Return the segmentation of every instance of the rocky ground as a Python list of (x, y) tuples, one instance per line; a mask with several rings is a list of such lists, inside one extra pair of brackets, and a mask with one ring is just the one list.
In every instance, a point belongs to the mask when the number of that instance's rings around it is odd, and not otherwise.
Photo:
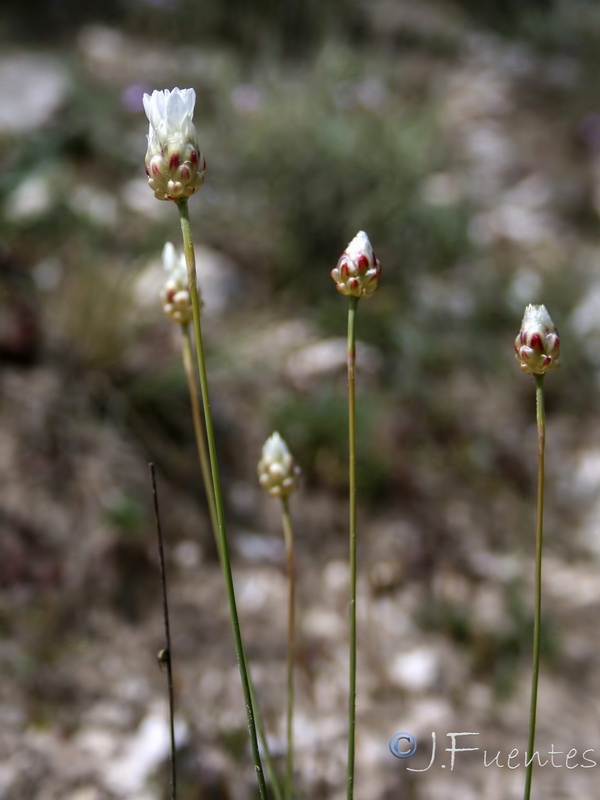
[[(390, 387), (387, 344), (370, 339), (359, 346), (359, 405), (375, 405), (371, 449), (386, 467), (368, 482), (359, 515), (359, 657), (356, 797), (364, 800), (518, 798), (522, 793), (529, 702), (535, 452), (532, 386), (512, 363), (511, 349), (525, 302), (547, 301), (563, 333), (564, 370), (548, 378), (548, 481), (543, 650), (537, 744), (545, 765), (535, 771), (534, 796), (557, 799), (597, 797), (600, 771), (600, 673), (598, 669), (600, 429), (597, 422), (599, 306), (600, 115), (585, 57), (574, 50), (547, 51), (466, 24), (450, 10), (418, 15), (408, 3), (379, 3), (370, 23), (379, 36), (424, 37), (447, 50), (408, 49), (397, 57), (409, 88), (425, 92), (438, 121), (439, 162), (430, 165), (419, 187), (420, 202), (435, 209), (464, 208), (469, 247), (447, 272), (426, 268), (411, 276), (412, 321), (401, 334), (416, 363), (430, 353), (416, 333), (421, 320), (442, 320), (443, 329), (431, 327), (432, 350), (452, 354), (451, 369), (412, 374), (408, 366)], [(142, 178), (130, 177), (114, 192), (107, 191), (100, 168), (84, 155), (20, 174), (10, 161), (3, 192), (2, 307), (0, 321), (0, 621), (0, 796), (9, 800), (157, 800), (168, 796), (168, 738), (165, 677), (155, 658), (164, 641), (147, 463), (156, 461), (168, 556), (176, 685), (180, 800), (255, 797), (243, 706), (222, 584), (197, 474), (176, 336), (153, 303), (160, 274), (155, 257), (136, 256), (135, 271), (121, 272), (133, 235), (164, 222), (169, 209), (153, 199)], [(325, 403), (325, 428), (344, 426), (344, 342), (316, 317), (270, 297), (263, 272), (252, 273), (224, 246), (201, 248), (211, 378), (238, 597), (246, 643), (273, 751), (280, 758), (285, 746), (285, 574), (278, 508), (254, 483), (255, 467), (273, 407), (289, 394), (317, 429), (316, 392), (326, 384), (342, 401)], [(325, 444), (313, 445), (298, 422), (286, 435), (309, 460), (302, 488), (291, 504), (297, 533), (299, 613), (296, 726), (298, 797), (334, 800), (345, 796), (347, 649), (346, 507), (343, 457)], [(12, 46), (0, 57), (0, 135), (9, 148), (25, 136), (39, 142), (62, 107), (79, 68), (95, 75), (107, 96), (124, 85), (167, 83), (178, 73), (177, 57), (110, 27), (89, 26), (62, 55)], [(97, 262), (87, 269), (82, 245), (45, 253), (43, 231), (51, 238), (56, 182), (73, 186), (66, 202), (80, 229), (88, 225)], [(340, 83), (336, 97), (365, 104), (376, 117), (394, 91), (389, 76), (377, 77), (366, 74)], [(410, 760), (393, 759), (387, 742), (397, 732), (411, 732), (420, 747)], [(245, 82), (230, 96), (242, 119), (258, 96)], [(146, 148), (138, 117), (122, 141), (127, 152)], [(480, 747), (451, 759), (451, 732), (472, 734), (456, 740), (456, 747)], [(404, 302), (385, 287), (370, 304)], [(506, 314), (489, 312), (495, 292), (502, 295)], [(486, 345), (476, 350), (480, 330), (496, 327)], [(225, 201), (207, 186), (206, 207)], [(191, 80), (206, 65), (188, 61)]]

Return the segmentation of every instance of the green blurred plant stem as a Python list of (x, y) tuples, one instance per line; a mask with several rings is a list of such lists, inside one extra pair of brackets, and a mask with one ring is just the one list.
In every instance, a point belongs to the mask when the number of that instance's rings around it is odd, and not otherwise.
[[(193, 369), (193, 344), (189, 324), (185, 324), (181, 326), (182, 338), (182, 357), (188, 385), (195, 437), (211, 522), (221, 569), (224, 576), (226, 570), (222, 556), (217, 515), (208, 454), (207, 450), (197, 385)], [(250, 684), (250, 688), (258, 735), (264, 756), (270, 781), (276, 800), (283, 800), (270, 752), (260, 709), (256, 696), (249, 664), (244, 650), (244, 656)]]
[(357, 578), (356, 555), (356, 426), (355, 403), (355, 368), (356, 356), (355, 333), (355, 317), (359, 298), (349, 297), (347, 348), (349, 441), (349, 555), (350, 589), (349, 622), (349, 716), (348, 739), (347, 780), (347, 800), (352, 800), (354, 793), (355, 748), (356, 706), (356, 592)]
[(545, 438), (546, 430), (544, 400), (544, 375), (534, 375), (536, 391), (536, 414), (538, 437), (538, 467), (535, 553), (536, 551), (535, 576), (535, 598), (533, 644), (533, 656), (529, 732), (527, 755), (529, 762), (526, 768), (526, 774), (524, 794), (524, 800), (530, 800), (533, 769), (533, 757), (535, 741), (540, 655), (541, 625), (542, 579), (543, 514), (544, 494), (544, 470)]
[(188, 386), (196, 444), (209, 511), (211, 524), (215, 537), (218, 550), (220, 550), (219, 538), (218, 534), (219, 528), (210, 468), (209, 454), (207, 450), (197, 385), (193, 369), (193, 347), (189, 324), (181, 324), (182, 342), (182, 358)]
[(295, 563), (293, 530), (289, 508), (289, 501), (286, 496), (281, 499), (282, 505), (282, 519), (287, 560), (288, 584), (288, 632), (287, 655), (287, 685), (288, 697), (287, 720), (287, 749), (285, 795), (286, 800), (292, 799), (294, 752), (293, 731), (294, 686), (295, 638)]
[(196, 344), (197, 364), (204, 414), (213, 487), (221, 555), (234, 639), (236, 653), (246, 708), (251, 745), (261, 800), (267, 800), (267, 792), (258, 744), (256, 724), (249, 675), (242, 638), (225, 526), (222, 495), (218, 466), (204, 354), (197, 286), (195, 256), (190, 224), (187, 199), (177, 202), (180, 218), (187, 269), (189, 289), (192, 302), (194, 335)]
[(271, 757), (263, 719), (256, 694), (251, 672), (250, 667), (244, 650), (244, 657), (248, 674), (250, 688), (257, 731), (265, 761), (271, 787), (276, 800), (284, 800), (278, 777)]

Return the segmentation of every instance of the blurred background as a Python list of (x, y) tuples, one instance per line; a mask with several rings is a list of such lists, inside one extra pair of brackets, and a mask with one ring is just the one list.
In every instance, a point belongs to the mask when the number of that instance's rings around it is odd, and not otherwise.
[[(298, 798), (345, 797), (347, 649), (346, 304), (328, 274), (356, 230), (366, 229), (384, 268), (380, 292), (359, 307), (359, 666), (356, 800), (508, 800), (521, 797), (524, 770), (483, 765), (483, 755), (526, 750), (530, 677), (536, 452), (533, 380), (517, 370), (512, 346), (526, 303), (545, 303), (562, 333), (563, 368), (547, 378), (548, 437), (544, 622), (538, 737), (540, 752), (577, 750), (570, 769), (546, 765), (534, 775), (534, 795), (556, 799), (597, 797), (599, 766), (590, 767), (582, 753), (599, 763), (600, 459), (600, 4), (592, 0), (108, 0), (98, 3), (5, 0), (0, 25), (0, 796), (6, 800), (161, 800), (168, 797), (165, 679), (156, 662), (163, 629), (148, 464), (156, 462), (168, 554), (180, 738), (180, 800), (244, 800), (255, 797), (244, 710), (222, 586), (200, 482), (177, 331), (160, 309), (161, 247), (180, 238), (176, 208), (155, 199), (144, 175), (147, 125), (140, 98), (155, 88), (195, 87), (197, 128), (208, 167), (205, 186), (190, 202), (205, 309), (206, 344), (236, 581), (250, 660), (275, 754), (284, 754), (286, 583), (278, 506), (257, 488), (256, 466), (265, 437), (279, 429), (303, 468), (303, 489), (292, 499), (299, 575), (299, 652), (297, 684)], [(416, 735), (420, 749), (410, 762), (392, 758), (387, 741), (399, 730)], [(455, 770), (445, 769), (450, 730), (480, 733), (458, 744), (482, 749), (457, 755)], [(432, 732), (437, 733), (438, 759), (426, 772), (430, 756)]]

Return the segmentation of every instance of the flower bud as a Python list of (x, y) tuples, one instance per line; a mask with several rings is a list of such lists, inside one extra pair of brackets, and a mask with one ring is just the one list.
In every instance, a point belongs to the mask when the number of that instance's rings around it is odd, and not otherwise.
[(517, 360), (521, 369), (531, 374), (542, 375), (547, 372), (560, 367), (560, 344), (558, 331), (544, 305), (530, 305), (526, 307), (520, 331), (515, 340), (514, 347)]
[(371, 295), (378, 289), (381, 266), (375, 255), (369, 240), (365, 232), (360, 231), (349, 244), (340, 258), (336, 267), (332, 270), (331, 275), (336, 284), (336, 288), (341, 294), (359, 298)]
[(172, 243), (168, 242), (164, 246), (162, 256), (164, 268), (167, 273), (167, 279), (160, 293), (160, 299), (165, 313), (172, 321), (182, 324), (189, 323), (193, 317), (191, 297), (188, 286), (186, 262), (184, 254), (178, 254)]
[(266, 441), (262, 450), (262, 456), (258, 465), (259, 484), (273, 497), (285, 498), (294, 492), (297, 488), (300, 471), (293, 458), (286, 443), (276, 431)]
[(172, 90), (154, 91), (152, 95), (144, 94), (143, 101), (145, 111), (149, 121), (148, 145), (145, 162), (149, 183), (158, 199), (176, 201), (190, 197), (200, 188), (203, 182), (206, 165), (205, 160), (199, 148), (195, 127), (192, 120), (195, 102), (195, 93), (193, 89), (181, 89), (176, 88)]

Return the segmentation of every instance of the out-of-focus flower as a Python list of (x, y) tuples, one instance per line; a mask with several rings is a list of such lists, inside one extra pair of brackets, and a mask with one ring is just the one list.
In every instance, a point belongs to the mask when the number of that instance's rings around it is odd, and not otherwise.
[(300, 470), (293, 458), (286, 443), (278, 432), (274, 432), (266, 441), (262, 450), (262, 456), (258, 465), (259, 484), (273, 497), (285, 498), (297, 489)]
[(165, 313), (171, 320), (180, 324), (186, 324), (190, 322), (193, 316), (191, 298), (188, 285), (186, 263), (184, 254), (178, 254), (173, 244), (168, 241), (164, 246), (162, 256), (164, 268), (167, 273), (167, 279), (160, 293), (160, 299)]
[(331, 274), (337, 289), (341, 294), (359, 298), (369, 296), (379, 289), (379, 280), (381, 273), (381, 265), (376, 257), (368, 237), (364, 231), (360, 231), (348, 245)]
[(205, 160), (199, 148), (196, 130), (192, 119), (195, 102), (195, 93), (193, 89), (175, 89), (171, 90), (153, 91), (152, 95), (144, 94), (143, 103), (149, 122), (148, 145), (145, 162), (149, 183), (158, 199), (176, 201), (188, 198), (202, 186), (206, 165)]
[(530, 305), (526, 307), (520, 331), (515, 340), (514, 347), (517, 362), (522, 370), (531, 374), (541, 375), (547, 372), (560, 367), (560, 342), (557, 329), (544, 305)]

